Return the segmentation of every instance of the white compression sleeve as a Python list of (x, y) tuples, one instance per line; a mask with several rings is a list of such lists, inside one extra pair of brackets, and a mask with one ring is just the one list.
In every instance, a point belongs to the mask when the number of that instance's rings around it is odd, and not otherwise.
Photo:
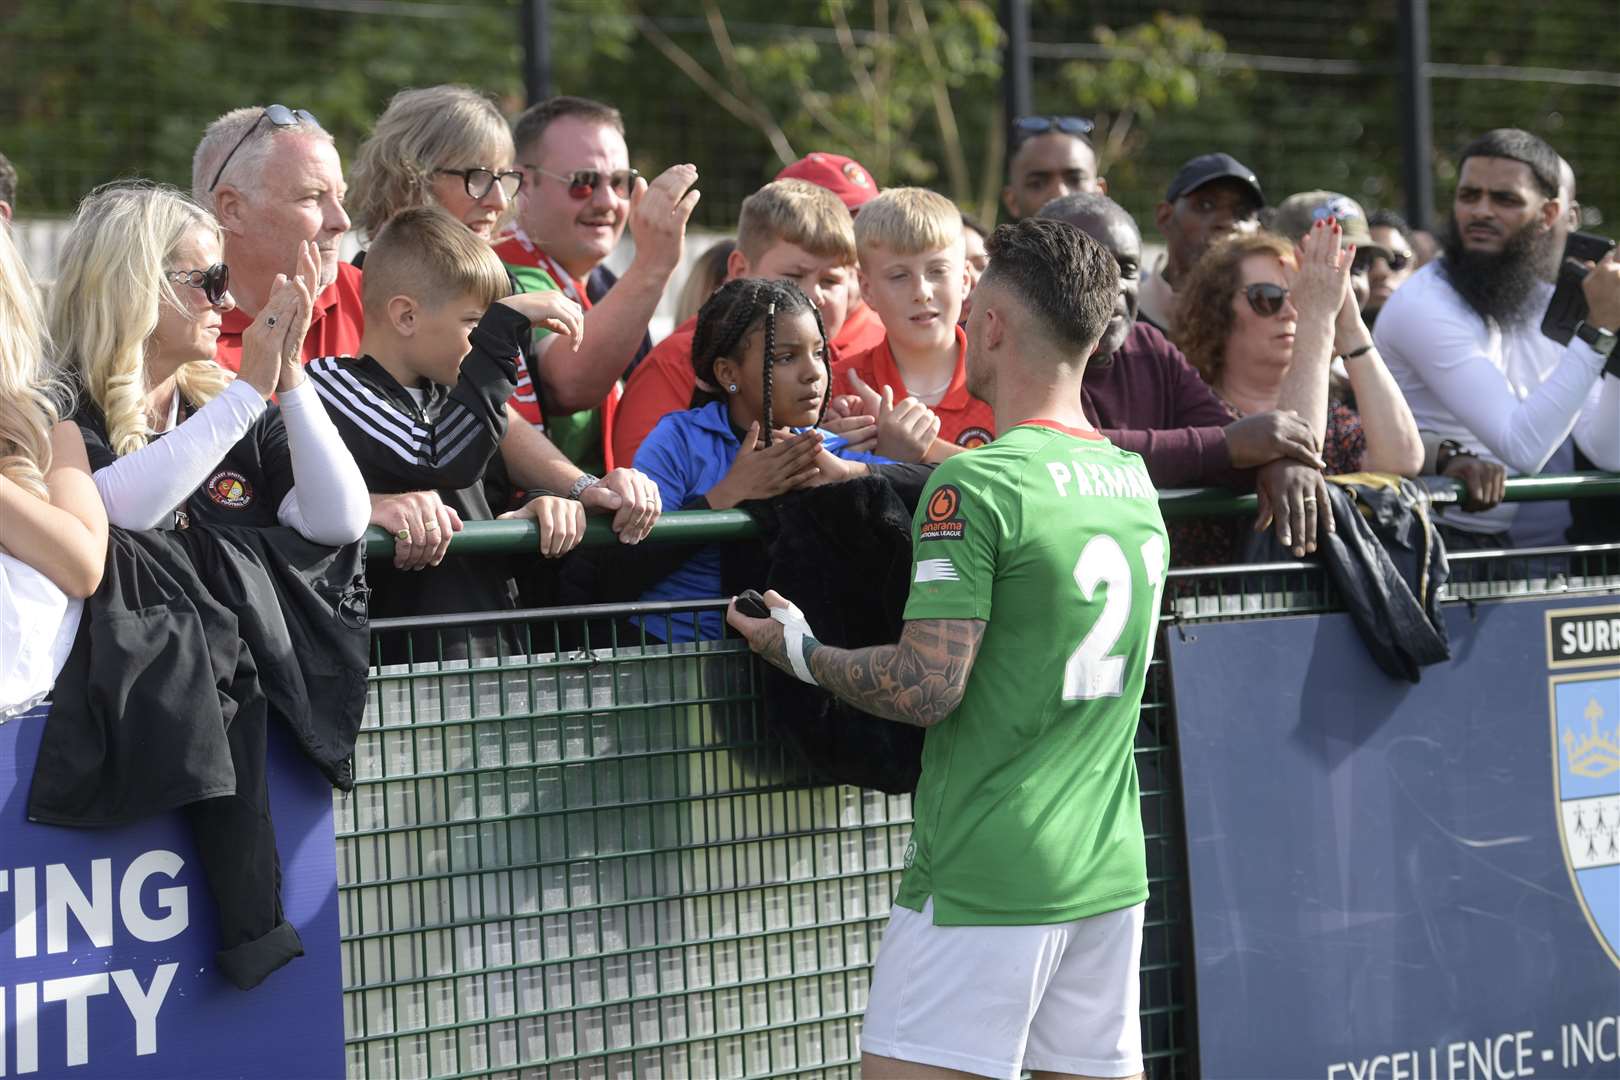
[(249, 383), (239, 380), (164, 436), (94, 472), (93, 478), (112, 525), (131, 530), (172, 527), (173, 511), (191, 495), (267, 407), (265, 401)]
[(278, 396), (294, 472), (294, 486), (278, 509), (278, 519), (313, 542), (337, 547), (358, 539), (363, 534), (370, 516), (370, 505), (364, 481), (348, 447), (343, 442), (309, 379)]

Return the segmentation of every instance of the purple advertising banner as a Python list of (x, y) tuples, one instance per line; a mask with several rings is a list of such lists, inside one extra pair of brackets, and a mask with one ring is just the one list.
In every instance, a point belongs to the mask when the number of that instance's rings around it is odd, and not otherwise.
[(1620, 604), (1611, 596), (1450, 604), (1445, 611), (1453, 659), (1425, 668), (1417, 685), (1391, 680), (1373, 664), (1347, 614), (1193, 624), (1168, 633), (1184, 796), (1196, 974), (1199, 1069), (1204, 1080), (1314, 1077), (1323, 1080), (1505, 1080), (1620, 1076)]
[(151, 1078), (341, 1078), (344, 1072), (342, 991), (331, 788), (279, 730), (271, 727), (269, 760), (272, 812), (281, 860), (283, 903), (306, 951), (251, 991), (239, 991), (214, 970), (217, 915), (183, 814), (173, 811), (126, 827), (75, 829), (30, 823), (24, 809), (46, 715), (43, 708), (0, 726), (0, 1077)]

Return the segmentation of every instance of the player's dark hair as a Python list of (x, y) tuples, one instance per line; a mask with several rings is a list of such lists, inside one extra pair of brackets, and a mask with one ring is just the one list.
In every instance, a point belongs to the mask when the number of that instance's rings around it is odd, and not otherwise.
[[(795, 283), (748, 277), (727, 282), (714, 292), (700, 309), (693, 339), (692, 358), (694, 372), (699, 379), (711, 385), (717, 385), (714, 367), (718, 358), (725, 357), (741, 362), (737, 352), (741, 344), (758, 325), (764, 325), (762, 428), (765, 445), (771, 445), (774, 425), (772, 412), (774, 343), (776, 317), (809, 310), (814, 317), (824, 351), (827, 345), (827, 336), (818, 308)], [(830, 376), (817, 420), (818, 427), (824, 417), (831, 390)]]
[(1553, 198), (1558, 195), (1560, 171), (1557, 154), (1549, 144), (1537, 136), (1521, 129), (1504, 128), (1488, 131), (1463, 148), (1458, 160), (1459, 174), (1464, 163), (1471, 157), (1493, 157), (1518, 161), (1529, 167), (1544, 197)]
[(1120, 279), (1117, 262), (1102, 246), (1068, 222), (1034, 218), (997, 227), (986, 243), (989, 262), (981, 283), (1008, 288), (1038, 317), (1054, 340), (1079, 353), (1096, 345), (1112, 314)]

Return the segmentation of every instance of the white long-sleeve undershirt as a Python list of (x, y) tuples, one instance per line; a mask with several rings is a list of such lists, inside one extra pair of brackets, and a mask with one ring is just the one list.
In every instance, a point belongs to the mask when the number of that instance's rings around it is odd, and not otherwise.
[[(268, 407), (254, 387), (239, 379), (164, 436), (94, 472), (93, 477), (112, 525), (128, 529), (171, 528), (175, 510), (198, 488)], [(360, 538), (369, 517), (369, 502), (361, 475), (308, 382), (279, 396), (295, 483), (278, 509), (277, 519), (317, 544), (339, 545)]]

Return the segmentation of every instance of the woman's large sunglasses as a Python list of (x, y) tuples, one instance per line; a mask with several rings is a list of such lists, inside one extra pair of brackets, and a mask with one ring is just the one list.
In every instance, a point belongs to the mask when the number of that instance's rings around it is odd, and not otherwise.
[(216, 263), (203, 270), (182, 270), (166, 271), (164, 275), (165, 279), (175, 284), (201, 289), (210, 305), (218, 305), (227, 294), (229, 286), (229, 272), (226, 264)]
[(520, 171), (514, 170), (496, 171), (484, 166), (478, 166), (466, 169), (434, 169), (435, 174), (458, 176), (463, 179), (466, 194), (476, 201), (486, 197), (498, 182), (506, 199), (512, 200), (522, 188), (524, 177)]
[(1249, 305), (1256, 314), (1265, 317), (1275, 316), (1281, 311), (1290, 293), (1289, 289), (1272, 283), (1263, 282), (1247, 285), (1243, 291)]
[(221, 162), (208, 188), (209, 193), (217, 187), (227, 166), (241, 147), (257, 129), (261, 121), (267, 119), (276, 127), (295, 127), (305, 124), (315, 127), (320, 127), (313, 114), (303, 109), (292, 109), (280, 104), (272, 104), (264, 109), (233, 146)]
[(574, 200), (582, 201), (590, 198), (603, 183), (607, 183), (613, 193), (621, 198), (629, 198), (635, 180), (641, 175), (638, 170), (632, 168), (608, 172), (597, 170), (575, 170), (567, 174), (554, 173), (535, 165), (524, 163), (523, 168), (532, 170), (540, 175), (566, 183), (568, 194)]

